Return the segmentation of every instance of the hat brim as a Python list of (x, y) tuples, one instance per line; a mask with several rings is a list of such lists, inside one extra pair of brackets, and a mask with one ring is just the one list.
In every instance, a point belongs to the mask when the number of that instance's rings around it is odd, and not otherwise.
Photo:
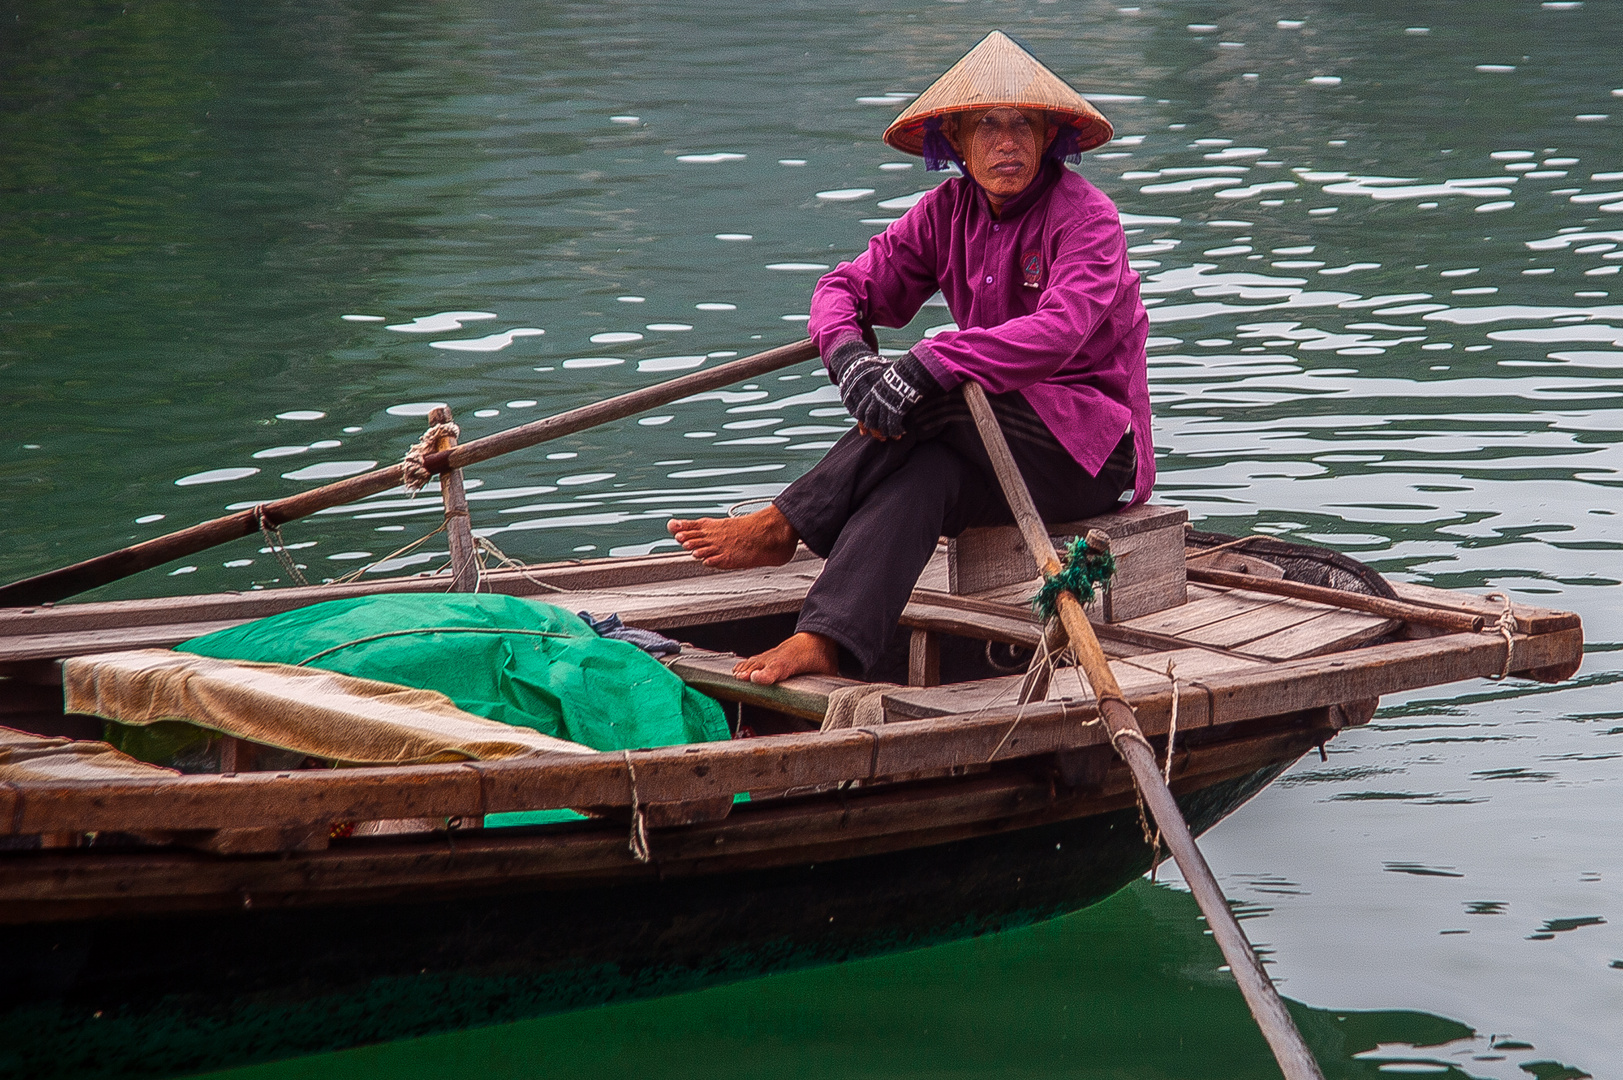
[(1079, 140), (1076, 150), (1083, 153), (1110, 142), (1115, 133), (1109, 121), (1097, 111), (1084, 112), (1072, 109), (1056, 108), (1052, 103), (1008, 101), (943, 108), (920, 113), (905, 113), (889, 126), (883, 136), (884, 142), (897, 150), (916, 156), (923, 156), (923, 142), (928, 123), (933, 119), (999, 107), (1041, 111), (1046, 114), (1053, 125), (1070, 127), (1078, 133)]

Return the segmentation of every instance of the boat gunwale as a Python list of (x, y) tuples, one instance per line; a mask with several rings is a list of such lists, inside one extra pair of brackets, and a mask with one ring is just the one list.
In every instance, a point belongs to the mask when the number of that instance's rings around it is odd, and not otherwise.
[[(177, 830), (288, 827), (334, 821), (457, 816), (578, 806), (623, 806), (733, 796), (736, 792), (806, 787), (958, 767), (1082, 748), (1107, 741), (1093, 705), (1057, 702), (833, 731), (765, 736), (736, 741), (594, 754), (544, 754), (489, 762), (184, 776), (110, 781), (0, 781), (0, 836), (103, 830)], [(1385, 694), (1502, 672), (1506, 658), (1505, 638), (1498, 634), (1447, 634), (1213, 674), (1189, 683), (1181, 695), (1179, 727), (1190, 730), (1381, 697)], [(1583, 655), (1581, 627), (1543, 634), (1515, 635), (1514, 656), (1521, 672), (1570, 664)], [(1146, 735), (1164, 735), (1171, 712), (1171, 684), (1134, 700)]]

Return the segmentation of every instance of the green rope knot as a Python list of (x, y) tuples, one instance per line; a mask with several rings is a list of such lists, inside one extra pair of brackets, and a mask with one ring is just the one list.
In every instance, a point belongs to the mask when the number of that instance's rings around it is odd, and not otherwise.
[(1115, 572), (1115, 560), (1111, 553), (1090, 548), (1083, 538), (1076, 537), (1067, 544), (1062, 554), (1062, 570), (1046, 578), (1032, 601), (1033, 610), (1045, 620), (1055, 616), (1059, 597), (1064, 592), (1075, 596), (1084, 604), (1091, 602), (1096, 594), (1096, 587), (1102, 587)]

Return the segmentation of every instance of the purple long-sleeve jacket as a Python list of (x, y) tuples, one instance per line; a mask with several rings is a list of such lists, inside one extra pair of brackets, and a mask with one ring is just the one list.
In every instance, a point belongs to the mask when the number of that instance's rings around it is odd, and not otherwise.
[(1060, 442), (1090, 474), (1096, 474), (1130, 424), (1137, 458), (1134, 503), (1149, 497), (1155, 474), (1145, 351), (1148, 322), (1116, 207), (1106, 195), (1076, 173), (1050, 162), (1030, 187), (993, 218), (981, 188), (964, 176), (941, 183), (868, 245), (867, 252), (821, 277), (812, 299), (808, 329), (824, 357), (848, 338), (871, 336), (871, 326), (904, 327), (939, 288), (958, 327), (915, 345), (914, 353), (946, 389), (970, 378), (992, 393), (1020, 391)]

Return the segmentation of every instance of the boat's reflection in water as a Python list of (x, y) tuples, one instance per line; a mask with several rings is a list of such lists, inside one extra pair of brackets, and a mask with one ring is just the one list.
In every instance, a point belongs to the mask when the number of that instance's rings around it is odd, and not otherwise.
[[(1024, 1074), (1269, 1077), (1275, 1067), (1189, 896), (1140, 881), (1091, 912), (1043, 923), (1096, 902), (1143, 874), (1149, 857), (1135, 811), (1131, 810), (920, 850), (744, 875), (350, 908), (252, 910), (4, 935), (32, 999), (12, 1002), (0, 1028), (0, 1071), (32, 1075), (171, 1075), (293, 1058), (255, 1072), (445, 1076), (473, 1069), (525, 1075), (769, 1075), (792, 1068), (796, 1075)], [(1337, 1014), (1296, 1006), (1299, 1023), (1332, 1075), (1374, 1075), (1381, 1062), (1353, 1058), (1384, 1044), (1428, 1045), (1471, 1038), (1465, 1026), (1419, 1013)], [(1195, 829), (1207, 828), (1273, 778), (1273, 767), (1181, 799)], [(1033, 923), (1042, 924), (979, 941), (958, 940)], [(793, 1052), (762, 1057), (763, 1040)], [(830, 962), (900, 953), (838, 968)], [(296, 1056), (361, 1046), (322, 1058)]]

